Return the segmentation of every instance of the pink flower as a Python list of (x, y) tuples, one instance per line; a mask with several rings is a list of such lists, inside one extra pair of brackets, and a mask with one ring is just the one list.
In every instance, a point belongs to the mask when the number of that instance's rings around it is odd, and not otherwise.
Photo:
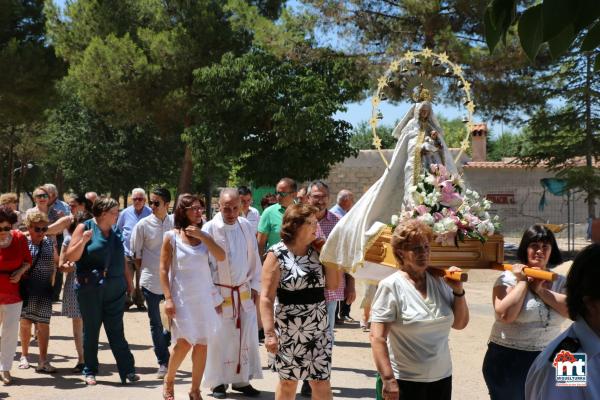
[(429, 210), (427, 206), (423, 205), (420, 205), (415, 208), (416, 212), (417, 210), (418, 215), (423, 215), (429, 212)]

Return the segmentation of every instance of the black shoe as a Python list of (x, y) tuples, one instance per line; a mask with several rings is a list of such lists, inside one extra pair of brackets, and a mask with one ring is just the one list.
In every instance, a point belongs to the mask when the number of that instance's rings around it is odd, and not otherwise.
[(212, 389), (212, 397), (216, 398), (217, 399), (224, 399), (227, 397), (226, 393), (226, 389), (225, 385), (220, 385)]
[(309, 384), (308, 381), (303, 381), (303, 382), (300, 393), (303, 397), (311, 397), (312, 395), (312, 389)]
[(343, 318), (344, 322), (348, 322), (352, 323), (356, 322), (352, 317), (348, 316), (344, 316)]
[(254, 388), (253, 388), (250, 384), (242, 387), (233, 387), (232, 385), (232, 390), (243, 393), (244, 394), (249, 397), (254, 397), (259, 396), (261, 392), (258, 390)]
[(146, 306), (142, 303), (143, 304), (137, 304), (136, 306), (139, 312), (140, 311), (147, 311), (147, 310)]

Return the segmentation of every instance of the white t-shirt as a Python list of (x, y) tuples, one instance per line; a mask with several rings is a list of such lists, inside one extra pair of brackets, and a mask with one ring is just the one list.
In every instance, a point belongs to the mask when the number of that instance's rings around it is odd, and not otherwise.
[(387, 341), (392, 368), (396, 379), (418, 382), (434, 382), (451, 376), (452, 372), (451, 358), (448, 343), (448, 337), (454, 318), (452, 307), (454, 299), (451, 288), (441, 278), (426, 274), (427, 299), (423, 298), (417, 290), (400, 272), (391, 275), (380, 282), (372, 304), (371, 315), (371, 322), (391, 323)]
[(164, 234), (172, 229), (174, 225), (174, 215), (168, 215), (162, 220), (152, 214), (140, 220), (135, 226), (132, 232), (130, 242), (130, 251), (135, 254), (136, 259), (142, 259), (141, 266), (140, 285), (155, 294), (163, 294), (159, 276), (160, 262), (160, 257), (163, 241)]
[(247, 215), (242, 215), (242, 217), (246, 218), (250, 223), (251, 224), (253, 229), (253, 232), (256, 236), (260, 219), (260, 215), (257, 209), (253, 207), (249, 207), (249, 209)]
[[(562, 324), (566, 319), (551, 307), (547, 305), (536, 295), (528, 289), (522, 308), (516, 320), (511, 323), (506, 323), (499, 321), (497, 316), (492, 328), (489, 341), (510, 348), (527, 351), (542, 351), (550, 341), (560, 334)], [(504, 271), (496, 281), (494, 287), (500, 286), (513, 287), (517, 284), (516, 276), (510, 271)], [(564, 294), (566, 290), (566, 280), (563, 276), (559, 275), (557, 280), (553, 281), (550, 290)]]

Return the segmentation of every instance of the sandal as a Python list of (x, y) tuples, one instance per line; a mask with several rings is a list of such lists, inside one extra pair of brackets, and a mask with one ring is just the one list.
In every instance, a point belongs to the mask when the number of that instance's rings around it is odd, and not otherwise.
[(84, 378), (86, 385), (92, 385), (92, 386), (97, 384), (97, 383), (96, 379), (94, 375), (86, 375)]
[(21, 356), (18, 367), (20, 369), (29, 369), (30, 367), (30, 365), (26, 356)]
[(56, 373), (57, 371), (58, 370), (47, 361), (42, 364), (38, 365), (38, 366), (35, 370), (36, 372), (41, 373)]
[(174, 381), (164, 381), (163, 388), (163, 400), (175, 400), (174, 391)]
[(12, 382), (12, 376), (11, 376), (9, 371), (1, 371), (0, 374), (0, 378), (5, 386), (7, 386), (11, 384)]

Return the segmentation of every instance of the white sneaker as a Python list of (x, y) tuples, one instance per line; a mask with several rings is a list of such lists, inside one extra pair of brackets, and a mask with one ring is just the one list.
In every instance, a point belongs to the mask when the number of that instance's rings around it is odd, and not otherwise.
[(163, 379), (165, 376), (167, 372), (167, 366), (165, 365), (160, 365), (159, 367), (156, 375), (158, 379)]

